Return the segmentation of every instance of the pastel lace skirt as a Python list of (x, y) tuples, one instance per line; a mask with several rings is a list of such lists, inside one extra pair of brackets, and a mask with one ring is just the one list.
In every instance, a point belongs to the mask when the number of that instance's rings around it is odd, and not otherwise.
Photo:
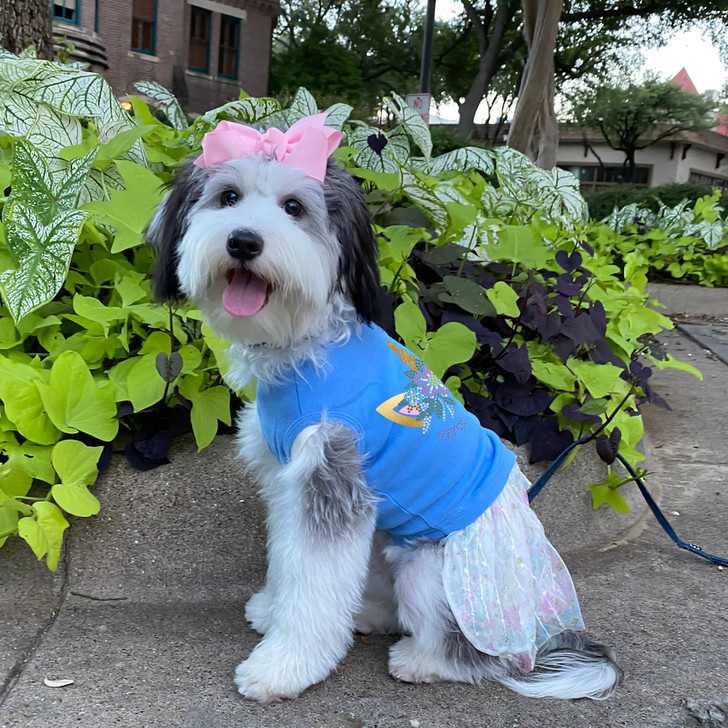
[(530, 484), (515, 464), (503, 491), (492, 505), (474, 522), (465, 528), (449, 535), (445, 540), (443, 578), (446, 595), (451, 609), (462, 632), (477, 649), (485, 653), (506, 658), (524, 672), (532, 671), (538, 649), (551, 637), (567, 629), (583, 630), (584, 626), (574, 586), (565, 564), (546, 537), (541, 523), (529, 506), (526, 490)]

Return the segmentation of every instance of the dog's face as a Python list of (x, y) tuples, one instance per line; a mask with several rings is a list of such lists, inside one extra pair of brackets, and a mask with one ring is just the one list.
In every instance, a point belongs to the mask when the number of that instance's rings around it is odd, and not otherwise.
[(200, 169), (190, 163), (177, 177), (150, 224), (146, 234), (157, 255), (157, 268), (154, 276), (157, 298), (188, 297), (195, 301), (219, 335), (247, 344), (265, 343), (287, 347), (319, 330), (331, 313), (335, 298), (343, 299), (355, 308), (360, 317), (368, 322), (374, 317), (378, 287), (377, 250), (365, 202), (358, 185), (348, 174), (330, 162), (323, 185), (306, 177), (303, 172), (260, 155), (229, 161), (213, 169)]

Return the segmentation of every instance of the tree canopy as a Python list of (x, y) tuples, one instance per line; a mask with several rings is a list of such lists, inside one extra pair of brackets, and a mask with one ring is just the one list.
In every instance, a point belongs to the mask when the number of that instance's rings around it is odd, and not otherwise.
[(713, 103), (697, 94), (687, 91), (674, 82), (650, 78), (641, 84), (613, 85), (598, 85), (572, 102), (571, 119), (580, 128), (585, 130), (598, 130), (609, 147), (625, 153), (625, 181), (632, 182), (635, 163), (635, 153), (664, 139), (674, 137), (685, 131), (701, 131), (709, 129), (712, 124), (710, 116), (715, 107)]

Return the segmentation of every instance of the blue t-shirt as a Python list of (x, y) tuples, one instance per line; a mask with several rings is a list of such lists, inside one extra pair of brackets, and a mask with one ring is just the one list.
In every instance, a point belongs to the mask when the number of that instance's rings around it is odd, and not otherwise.
[(318, 368), (308, 361), (277, 384), (258, 383), (257, 405), (264, 438), (279, 463), (288, 463), (295, 438), (307, 427), (325, 420), (348, 425), (356, 435), (368, 484), (379, 498), (377, 528), (389, 532), (399, 546), (418, 538), (439, 539), (466, 526), (478, 518), (500, 494), (516, 459), (493, 432), (484, 428), (418, 358), (375, 325), (362, 325), (358, 336), (354, 330), (346, 343), (327, 347), (325, 364)]

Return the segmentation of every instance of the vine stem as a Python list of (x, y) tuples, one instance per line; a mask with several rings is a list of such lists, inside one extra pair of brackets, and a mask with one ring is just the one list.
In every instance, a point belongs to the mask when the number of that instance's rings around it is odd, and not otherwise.
[(605, 429), (621, 410), (628, 400), (633, 394), (635, 389), (634, 385), (630, 385), (630, 389), (619, 404), (607, 418), (589, 437), (589, 441), (594, 440)]
[[(170, 351), (170, 355), (174, 350), (175, 342), (173, 329), (174, 325), (174, 312), (171, 303), (168, 302), (169, 320)], [(166, 405), (169, 390), (170, 382), (166, 381), (162, 400)]]

